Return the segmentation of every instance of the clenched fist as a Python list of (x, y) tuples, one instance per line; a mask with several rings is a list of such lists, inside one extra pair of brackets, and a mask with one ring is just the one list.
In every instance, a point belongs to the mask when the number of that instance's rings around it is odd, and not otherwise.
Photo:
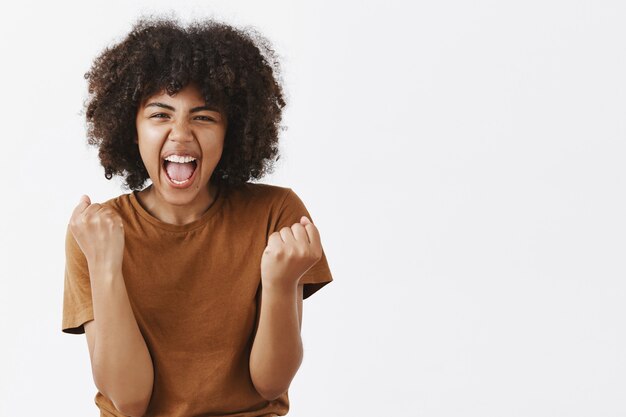
[(323, 253), (318, 229), (306, 216), (302, 216), (299, 223), (295, 223), (290, 227), (283, 227), (280, 231), (272, 233), (268, 239), (268, 243), (262, 255), (261, 265), (262, 286), (267, 287), (280, 287), (287, 288), (297, 285), (302, 275), (306, 272), (321, 259)]
[(74, 209), (68, 226), (76, 241), (86, 257), (90, 267), (101, 266), (121, 268), (124, 248), (124, 236), (123, 222), (117, 211), (109, 207), (96, 203), (92, 204), (88, 196), (82, 195), (79, 203)]

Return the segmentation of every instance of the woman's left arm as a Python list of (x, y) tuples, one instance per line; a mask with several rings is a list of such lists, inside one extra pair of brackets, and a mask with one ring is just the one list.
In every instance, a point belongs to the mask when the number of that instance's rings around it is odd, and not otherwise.
[(301, 278), (323, 255), (319, 232), (316, 227), (306, 216), (302, 216), (299, 223), (295, 223), (290, 227), (284, 227), (270, 235), (261, 259), (261, 284), (260, 299), (257, 308), (260, 312), (250, 357), (250, 371), (252, 382), (259, 393), (268, 400), (273, 400), (286, 392), (302, 361), (303, 349), (300, 332), (302, 313), (303, 286), (300, 282)]
[(303, 356), (303, 347), (300, 333), (302, 317), (303, 283), (294, 285), (285, 285), (263, 286), (259, 294), (257, 312), (257, 327), (250, 357), (250, 372), (253, 383), (259, 394), (268, 400), (272, 400), (283, 394), (289, 387), (293, 378), (300, 366)]

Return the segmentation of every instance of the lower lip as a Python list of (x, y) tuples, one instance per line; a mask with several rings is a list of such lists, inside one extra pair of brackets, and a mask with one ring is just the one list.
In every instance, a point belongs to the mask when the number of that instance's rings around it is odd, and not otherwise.
[(200, 167), (198, 162), (196, 168), (194, 171), (192, 175), (185, 183), (181, 184), (174, 183), (169, 177), (166, 171), (163, 166), (164, 165), (161, 165), (161, 169), (163, 172), (164, 177), (166, 178), (166, 182), (173, 188), (180, 189), (186, 189), (190, 187), (194, 181)]

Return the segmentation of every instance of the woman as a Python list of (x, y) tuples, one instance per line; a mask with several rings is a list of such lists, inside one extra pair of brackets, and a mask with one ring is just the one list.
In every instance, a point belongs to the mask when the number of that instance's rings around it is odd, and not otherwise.
[(284, 99), (278, 77), (278, 64), (267, 40), (251, 29), (246, 31), (213, 21), (196, 22), (184, 28), (172, 19), (140, 19), (124, 39), (98, 56), (87, 76), (91, 96), (86, 110), (89, 143), (99, 148), (99, 157), (107, 179), (119, 174), (131, 191), (98, 205), (84, 195), (74, 210), (67, 229), (63, 332), (77, 334), (86, 333), (94, 380), (98, 390), (95, 401), (103, 416), (229, 416), (250, 417), (284, 415), (289, 411), (288, 388), (301, 363), (303, 351), (301, 337), (302, 301), (333, 280), (316, 228), (301, 199), (289, 188), (249, 182), (271, 172), (278, 153), (278, 136)]

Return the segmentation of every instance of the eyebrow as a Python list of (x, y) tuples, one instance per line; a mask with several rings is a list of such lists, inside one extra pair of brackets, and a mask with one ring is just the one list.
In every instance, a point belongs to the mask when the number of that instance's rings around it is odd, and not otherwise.
[[(199, 111), (206, 110), (220, 112), (220, 111), (217, 107), (217, 106), (210, 104), (209, 104), (201, 106), (195, 107), (190, 110), (190, 113), (198, 112)], [(165, 108), (170, 110), (175, 111), (174, 107), (163, 103), (157, 102), (151, 102), (144, 107), (158, 107)]]

